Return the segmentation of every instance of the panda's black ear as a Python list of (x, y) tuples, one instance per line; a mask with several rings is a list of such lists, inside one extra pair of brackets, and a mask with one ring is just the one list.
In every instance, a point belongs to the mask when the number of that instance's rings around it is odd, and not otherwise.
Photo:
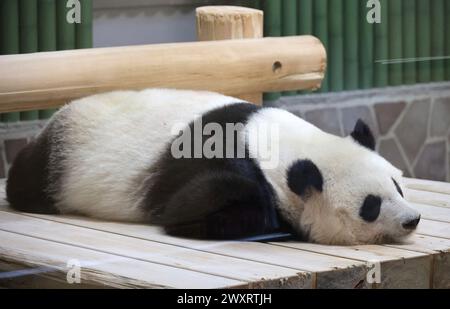
[(295, 193), (300, 196), (304, 196), (309, 194), (311, 189), (314, 189), (322, 193), (323, 187), (323, 178), (321, 173), (317, 166), (313, 162), (309, 160), (298, 160), (288, 169), (287, 178), (289, 188)]
[(371, 150), (375, 150), (375, 139), (370, 129), (366, 123), (365, 123), (360, 119), (359, 118), (351, 134), (352, 138), (356, 141), (361, 145)]

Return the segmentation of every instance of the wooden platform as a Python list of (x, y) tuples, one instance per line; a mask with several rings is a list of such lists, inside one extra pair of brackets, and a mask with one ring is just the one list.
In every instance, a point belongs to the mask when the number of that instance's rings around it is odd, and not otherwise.
[[(4, 183), (0, 186), (0, 287), (57, 287), (78, 288), (82, 287), (155, 288), (232, 288), (237, 287), (280, 288), (450, 288), (450, 184), (419, 180), (406, 179), (407, 189), (406, 195), (412, 206), (421, 212), (423, 219), (419, 225), (417, 234), (407, 244), (356, 246), (350, 247), (328, 246), (296, 242), (255, 243), (245, 242), (219, 242), (186, 240), (166, 236), (157, 228), (151, 226), (98, 221), (77, 217), (39, 215), (19, 213), (10, 210), (4, 200)], [(67, 279), (68, 261), (81, 263), (81, 284), (68, 284)], [(376, 261), (381, 265), (381, 283), (367, 283), (366, 276), (369, 262)]]

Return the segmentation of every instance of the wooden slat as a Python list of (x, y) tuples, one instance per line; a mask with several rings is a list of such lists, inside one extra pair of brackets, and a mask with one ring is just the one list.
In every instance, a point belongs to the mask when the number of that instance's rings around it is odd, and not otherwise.
[[(105, 222), (69, 216), (49, 216), (32, 214), (31, 216), (40, 218), (88, 228), (92, 229), (140, 239), (154, 241), (163, 244), (168, 244), (179, 247), (231, 257), (272, 265), (292, 268), (298, 271), (300, 277), (305, 280), (304, 285), (309, 284), (309, 279), (312, 279), (314, 285), (323, 280), (336, 276), (335, 281), (328, 284), (338, 284), (339, 287), (352, 287), (365, 277), (365, 264), (357, 261), (303, 251), (269, 245), (260, 243), (240, 242), (221, 242), (194, 240), (171, 237), (161, 232), (158, 228), (151, 226), (135, 224), (128, 224), (112, 222)], [(313, 278), (303, 278), (302, 272), (313, 273)], [(346, 282), (340, 282), (341, 278), (346, 278)], [(0, 211), (0, 219), (2, 215)]]
[(277, 245), (292, 248), (311, 251), (334, 256), (359, 260), (367, 263), (376, 261), (381, 263), (381, 283), (375, 285), (375, 287), (386, 288), (396, 288), (400, 287), (407, 288), (429, 288), (429, 279), (432, 275), (431, 258), (426, 254), (418, 252), (399, 249), (375, 245), (353, 246), (326, 246), (310, 243), (288, 242), (278, 242)]
[(432, 236), (445, 238), (450, 239), (450, 223), (428, 220), (421, 220), (417, 228), (417, 233), (420, 234)]
[(296, 271), (281, 267), (274, 266), (218, 255), (212, 254), (145, 240), (69, 225), (47, 220), (34, 218), (12, 213), (2, 212), (0, 216), (0, 230), (21, 234), (64, 244), (69, 244), (83, 248), (143, 261), (153, 262), (163, 265), (196, 271), (202, 273), (224, 277), (237, 281), (256, 282), (285, 279), (288, 284), (291, 276), (294, 281), (300, 281)]
[(297, 36), (291, 37), (213, 41), (104, 48), (99, 48), (5, 56), (0, 56), (0, 112), (4, 112), (54, 107), (90, 94), (120, 89), (140, 89), (152, 87), (158, 87), (213, 91), (236, 96), (242, 94), (275, 91), (318, 88), (323, 78), (326, 62), (326, 51), (319, 40), (311, 36)]
[[(293, 286), (334, 287), (352, 287), (364, 285), (367, 261), (380, 261), (382, 266), (382, 283), (379, 287), (448, 287), (450, 279), (448, 275), (450, 266), (448, 252), (450, 237), (450, 223), (447, 222), (449, 214), (446, 208), (423, 204), (412, 203), (412, 206), (420, 211), (424, 218), (419, 225), (417, 233), (408, 243), (383, 246), (355, 246), (351, 247), (327, 246), (304, 243), (276, 243), (270, 244), (235, 242), (213, 242), (174, 238), (162, 233), (158, 228), (146, 225), (106, 222), (71, 216), (52, 216), (11, 213), (4, 201), (0, 206), (0, 229), (5, 221), (7, 228), (19, 232), (17, 225), (12, 223), (11, 218), (1, 221), (6, 216), (11, 215), (25, 218), (25, 222), (33, 221), (32, 228), (26, 228), (27, 232), (37, 237), (51, 237), (53, 241), (61, 241), (61, 235), (54, 236), (55, 230), (41, 230), (49, 225), (63, 226), (62, 231), (73, 231), (63, 236), (63, 240), (80, 247), (95, 244), (83, 238), (75, 241), (70, 236), (75, 228), (79, 236), (79, 229), (83, 229), (82, 236), (95, 235), (94, 239), (102, 239), (101, 245), (90, 249), (95, 250), (105, 250), (107, 254), (121, 255), (132, 252), (132, 256), (124, 255), (128, 258), (138, 258), (142, 253), (141, 248), (144, 242), (158, 245), (161, 260), (150, 260), (154, 263), (171, 263), (183, 270), (193, 268), (197, 270), (199, 260), (191, 259), (191, 255), (196, 256), (193, 252), (231, 258), (247, 263), (254, 262), (295, 272)], [(121, 239), (132, 239), (132, 245), (118, 248)], [(248, 282), (255, 278), (245, 277), (228, 277), (232, 280)], [(203, 265), (199, 272), (210, 274), (210, 269)], [(183, 252), (181, 256), (184, 264), (178, 264), (178, 252)], [(231, 275), (227, 264), (225, 277)], [(213, 271), (218, 271), (214, 262), (212, 266)], [(234, 270), (236, 275), (240, 268), (236, 266)], [(34, 220), (42, 220), (36, 226)], [(212, 273), (222, 278), (221, 273)], [(100, 237), (100, 232), (107, 236)], [(109, 240), (103, 243), (105, 237)], [(163, 246), (169, 246), (169, 251)], [(186, 257), (186, 251), (191, 252)], [(192, 262), (185, 262), (186, 258)], [(406, 189), (407, 193), (412, 190)]]
[(450, 223), (450, 208), (442, 207), (438, 207), (424, 204), (416, 203), (412, 203), (412, 201), (409, 205), (420, 213), (422, 219), (427, 219), (437, 221), (441, 221), (445, 222)]
[(415, 234), (409, 240), (403, 244), (387, 245), (388, 246), (406, 250), (410, 250), (418, 252), (423, 252), (431, 255), (433, 260), (433, 274), (431, 282), (431, 286), (434, 288), (450, 288), (450, 239), (440, 238)]
[[(364, 263), (358, 261), (280, 247), (259, 243), (237, 242), (219, 242), (194, 240), (171, 237), (161, 232), (159, 228), (152, 226), (137, 224), (132, 224), (100, 221), (83, 217), (69, 216), (57, 216), (30, 214), (17, 214), (16, 215), (33, 217), (66, 224), (119, 235), (136, 238), (140, 240), (148, 240), (163, 244), (169, 244), (173, 246), (222, 255), (266, 264), (291, 268), (297, 270), (302, 282), (297, 284), (320, 286), (321, 282), (327, 283), (330, 288), (334, 284), (338, 287), (353, 287), (365, 278), (366, 269)], [(2, 192), (0, 192), (0, 211), (11, 211), (1, 197)], [(312, 277), (303, 277), (304, 272), (312, 273)]]
[(399, 244), (389, 244), (384, 246), (390, 247), (413, 251), (426, 253), (430, 254), (443, 253), (450, 252), (450, 239), (436, 237), (418, 234), (414, 234), (403, 243)]
[(446, 194), (419, 190), (409, 189), (405, 196), (408, 201), (416, 203), (432, 205), (432, 206), (445, 207), (450, 208), (450, 195)]
[(416, 179), (409, 178), (405, 178), (404, 177), (403, 182), (409, 190), (410, 189), (422, 191), (432, 192), (446, 194), (450, 195), (450, 183), (440, 182), (428, 180)]
[[(67, 261), (77, 259), (81, 265), (81, 286), (103, 286), (127, 288), (143, 287), (150, 288), (176, 287), (181, 288), (214, 288), (243, 285), (246, 283), (230, 279), (166, 266), (90, 250), (74, 246), (62, 244), (8, 232), (0, 231), (0, 263), (17, 264), (20, 260), (20, 266), (35, 268), (39, 266), (49, 267), (55, 271), (47, 271), (42, 274), (38, 273), (33, 276), (44, 275), (56, 283), (51, 287), (69, 287), (66, 280), (67, 270)], [(0, 279), (0, 286), (5, 285), (9, 286), (14, 285), (14, 279)], [(0, 275), (5, 276), (5, 272)]]

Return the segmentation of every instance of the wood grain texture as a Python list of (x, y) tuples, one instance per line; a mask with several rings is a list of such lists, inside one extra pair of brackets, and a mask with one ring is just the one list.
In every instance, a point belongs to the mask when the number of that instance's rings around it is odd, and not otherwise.
[[(286, 288), (450, 288), (450, 237), (449, 208), (422, 203), (412, 203), (412, 207), (418, 209), (424, 218), (419, 225), (417, 233), (401, 244), (354, 246), (328, 246), (296, 242), (267, 243), (200, 241), (170, 237), (154, 226), (99, 221), (82, 217), (27, 214), (12, 211), (4, 200), (4, 186), (0, 181), (0, 270), (0, 287), (7, 287), (117, 287), (121, 288), (140, 287), (221, 287)], [(68, 285), (65, 279), (67, 271), (66, 262), (73, 257), (82, 261), (82, 286)], [(368, 262), (381, 262), (381, 284), (368, 284), (366, 278)], [(408, 196), (413, 190), (428, 197), (429, 192), (409, 188), (424, 185), (423, 181), (407, 179), (405, 191)], [(424, 182), (439, 192), (447, 192), (450, 184)], [(14, 274), (24, 269), (37, 272), (13, 278), (2, 278), (7, 274)], [(449, 201), (450, 195), (438, 192), (440, 201)]]
[[(200, 41), (208, 41), (225, 40), (238, 39), (263, 38), (263, 11), (255, 9), (235, 6), (205, 6), (196, 8), (196, 13), (197, 39)], [(240, 94), (238, 97), (244, 100), (258, 105), (262, 105), (262, 93)]]
[(450, 195), (450, 187), (449, 183), (439, 182), (435, 181), (418, 179), (404, 178), (403, 182), (409, 190), (410, 189), (422, 191), (439, 193), (446, 194)]
[(414, 203), (418, 203), (430, 205), (440, 207), (450, 208), (450, 195), (445, 193), (441, 193), (421, 190), (409, 189), (406, 194), (405, 197), (408, 201)]
[[(8, 232), (0, 231), (0, 261), (4, 263), (20, 261), (20, 265), (34, 268), (36, 277), (43, 274), (38, 272), (44, 268), (50, 268), (45, 270), (45, 275), (49, 278), (55, 279), (61, 283), (67, 284), (66, 278), (68, 269), (67, 264), (68, 260), (77, 259), (81, 264), (81, 282), (88, 285), (99, 286), (106, 286), (120, 288), (166, 288), (170, 287), (189, 288), (201, 288), (222, 287), (240, 285), (245, 283), (234, 280), (166, 266), (109, 254), (78, 247)], [(0, 279), (0, 285), (5, 284), (7, 279)], [(184, 279), (180, 280), (181, 275)]]
[(277, 281), (281, 280), (288, 282), (290, 277), (297, 281), (297, 271), (286, 268), (258, 263), (225, 256), (192, 250), (188, 248), (175, 246), (122, 235), (107, 233), (101, 231), (63, 224), (56, 222), (23, 216), (19, 214), (3, 213), (0, 219), (0, 230), (18, 234), (25, 232), (29, 236), (54, 242), (69, 245), (122, 257), (183, 269), (244, 282), (261, 282), (273, 280)]
[(0, 112), (46, 108), (53, 107), (90, 94), (120, 89), (141, 89), (151, 87), (160, 87), (215, 91), (229, 95), (238, 96), (242, 94), (272, 91), (318, 88), (322, 80), (326, 63), (326, 52), (320, 41), (313, 36), (296, 36), (293, 37), (232, 40), (120, 47), (76, 50), (38, 53), (22, 55), (8, 55), (0, 57)]

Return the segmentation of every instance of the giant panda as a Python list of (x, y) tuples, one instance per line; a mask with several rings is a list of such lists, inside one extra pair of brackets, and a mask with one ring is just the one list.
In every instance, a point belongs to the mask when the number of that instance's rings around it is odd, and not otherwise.
[[(173, 236), (206, 239), (245, 239), (260, 235), (289, 233), (300, 240), (324, 244), (347, 245), (399, 241), (411, 234), (419, 223), (420, 215), (409, 207), (403, 196), (401, 172), (375, 152), (374, 137), (366, 124), (359, 120), (348, 137), (330, 135), (286, 110), (259, 107), (235, 98), (211, 92), (167, 89), (147, 89), (140, 91), (118, 91), (94, 95), (76, 100), (60, 109), (50, 120), (39, 136), (20, 152), (11, 167), (7, 181), (7, 199), (13, 208), (20, 211), (44, 214), (78, 214), (106, 220), (141, 222), (164, 227), (165, 232)], [(208, 143), (215, 156), (194, 152), (196, 144), (202, 150)], [(228, 124), (237, 129), (228, 134), (214, 135), (222, 128), (224, 133)], [(265, 154), (259, 151), (262, 139), (268, 141)], [(201, 134), (187, 134), (197, 129)], [(266, 134), (272, 127), (275, 134)]]

